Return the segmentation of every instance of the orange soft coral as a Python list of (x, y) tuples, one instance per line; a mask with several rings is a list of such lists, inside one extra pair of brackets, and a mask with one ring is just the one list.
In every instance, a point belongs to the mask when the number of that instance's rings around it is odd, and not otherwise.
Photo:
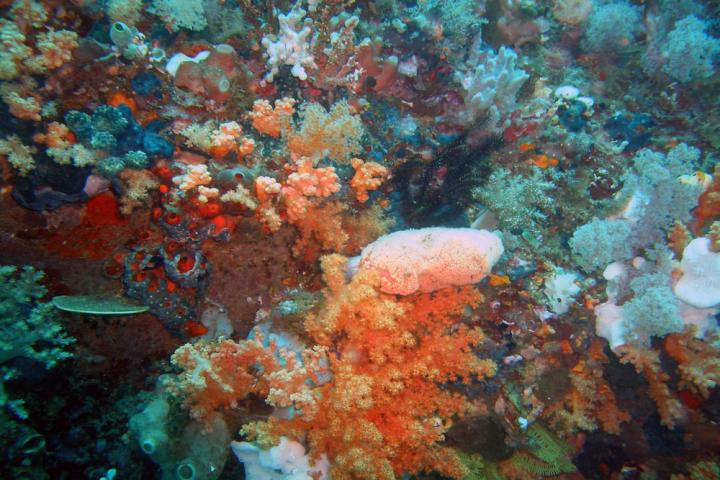
[(463, 319), (467, 306), (476, 306), (483, 298), (471, 286), (399, 298), (379, 292), (379, 280), (375, 274), (359, 272), (347, 286), (344, 281), (347, 259), (338, 255), (323, 257), (321, 262), (327, 284), (326, 300), (320, 311), (305, 320), (306, 336), (317, 345), (301, 352), (302, 362), (296, 353), (280, 350), (271, 342), (266, 343), (258, 329), (253, 339), (238, 342), (227, 340), (183, 346), (173, 356), (173, 363), (183, 371), (165, 382), (169, 390), (182, 398), (195, 418), (210, 418), (216, 410), (235, 408), (248, 394), (263, 396), (268, 404), (278, 408), (294, 407), (294, 417), (273, 416), (266, 423), (254, 422), (242, 430), (252, 438), (278, 438), (282, 436), (304, 440), (313, 459), (326, 454), (331, 462), (331, 476), (337, 480), (363, 479), (391, 480), (407, 473), (435, 471), (453, 478), (463, 478), (467, 472), (453, 450), (440, 444), (444, 437), (447, 420), (468, 411), (470, 405), (464, 396), (443, 386), (451, 382), (466, 382), (494, 374), (496, 365), (475, 355), (475, 349), (483, 340), (482, 332), (465, 324)]
[(10, 113), (19, 119), (37, 121), (41, 121), (42, 102), (42, 98), (38, 95), (29, 91), (26, 87), (15, 84), (7, 84), (0, 89), (0, 95), (9, 108)]
[(282, 192), (289, 222), (294, 223), (301, 222), (306, 215), (310, 202), (309, 197), (326, 197), (340, 190), (339, 179), (333, 167), (314, 168), (311, 160), (303, 157), (297, 161), (293, 172), (289, 176), (283, 187)]
[(51, 30), (41, 33), (37, 36), (36, 45), (40, 53), (31, 59), (28, 59), (27, 66), (33, 73), (43, 73), (49, 70), (57, 69), (69, 61), (72, 57), (72, 52), (78, 45), (77, 39), (78, 35), (74, 32), (66, 30), (57, 31)]
[(714, 171), (713, 180), (711, 184), (700, 196), (698, 200), (698, 207), (694, 210), (694, 215), (696, 219), (695, 234), (700, 235), (704, 226), (711, 221), (720, 217), (720, 166), (717, 166)]
[(263, 99), (254, 101), (253, 110), (249, 114), (254, 128), (260, 132), (278, 139), (283, 130), (289, 130), (291, 119), (294, 109), (295, 100), (291, 98), (286, 97), (277, 101), (276, 99), (274, 110), (269, 101)]
[(667, 384), (670, 377), (662, 368), (658, 351), (634, 347), (628, 344), (618, 347), (621, 363), (631, 363), (637, 372), (645, 377), (649, 385), (648, 390), (649, 395), (654, 401), (661, 419), (661, 423), (669, 428), (674, 428), (677, 422), (685, 418), (686, 413), (682, 405), (675, 395), (671, 392)]
[(58, 122), (50, 122), (47, 127), (47, 133), (43, 134), (41, 133), (37, 133), (33, 136), (33, 140), (38, 143), (43, 143), (49, 148), (68, 149), (74, 142), (74, 134), (71, 133), (67, 126)]
[(332, 460), (332, 478), (390, 479), (406, 473), (434, 470), (454, 478), (461, 478), (464, 471), (454, 453), (439, 444), (445, 431), (443, 420), (466, 411), (468, 406), (466, 398), (442, 388), (443, 383), (492, 375), (496, 366), (490, 361), (479, 359), (472, 350), (483, 340), (482, 332), (459, 323), (466, 305), (476, 305), (482, 298), (473, 288), (452, 289), (402, 298), (381, 294), (378, 289), (378, 278), (372, 274), (359, 272), (348, 286), (341, 286), (340, 276), (344, 275), (342, 257), (328, 256), (321, 261), (331, 288), (327, 293), (327, 304), (319, 314), (307, 319), (306, 328), (319, 344), (338, 353), (330, 358), (330, 369), (335, 377), (331, 383), (322, 386), (318, 409), (323, 412), (322, 418), (299, 418), (274, 425), (280, 431), (306, 433), (311, 451), (318, 455), (325, 452)]
[(199, 419), (208, 419), (215, 411), (236, 407), (238, 402), (253, 394), (265, 397), (268, 404), (278, 408), (295, 406), (310, 414), (314, 414), (315, 399), (310, 392), (311, 380), (316, 380), (324, 371), (325, 350), (321, 347), (304, 350), (301, 363), (294, 352), (279, 348), (271, 341), (265, 344), (265, 340), (260, 330), (255, 330), (254, 338), (237, 342), (226, 339), (214, 343), (202, 342), (182, 346), (172, 355), (172, 363), (182, 369), (182, 373), (167, 380), (164, 386), (175, 395), (181, 397), (193, 417)]
[(232, 152), (235, 152), (239, 158), (249, 155), (254, 151), (255, 143), (252, 139), (244, 136), (241, 126), (236, 121), (222, 123), (211, 135), (211, 140), (210, 153), (214, 158), (219, 159), (223, 158)]
[(376, 162), (365, 162), (358, 158), (353, 158), (350, 163), (355, 170), (355, 174), (350, 181), (350, 185), (355, 191), (357, 201), (364, 204), (369, 198), (368, 191), (372, 191), (377, 190), (385, 179), (389, 177), (389, 172), (387, 168)]
[(259, 204), (256, 210), (257, 218), (264, 227), (271, 232), (277, 231), (282, 225), (282, 220), (275, 207), (276, 199), (279, 197), (282, 187), (274, 178), (264, 176), (256, 177), (255, 184), (255, 191)]
[(613, 390), (610, 385), (603, 377), (603, 367), (609, 360), (602, 349), (607, 344), (599, 339), (594, 339), (587, 352), (587, 357), (580, 360), (571, 370), (570, 377), (572, 388), (564, 398), (562, 408), (551, 406), (544, 414), (556, 428), (568, 435), (580, 430), (593, 431), (599, 426), (607, 433), (620, 434), (620, 424), (630, 420), (630, 414), (618, 408)]
[(333, 167), (314, 168), (312, 160), (302, 157), (294, 165), (286, 167), (292, 171), (284, 183), (282, 189), (282, 196), (288, 222), (296, 227), (301, 235), (292, 249), (296, 257), (305, 252), (308, 261), (314, 261), (318, 253), (306, 250), (311, 239), (315, 238), (323, 249), (338, 252), (343, 248), (348, 238), (342, 227), (342, 219), (341, 214), (346, 208), (343, 204), (336, 202), (322, 204), (319, 200), (340, 191), (339, 179)]
[(678, 368), (681, 378), (679, 387), (689, 389), (694, 393), (698, 394), (707, 399), (720, 382), (720, 359), (718, 349), (711, 344), (700, 339), (695, 338), (693, 329), (689, 329), (683, 333), (675, 333), (667, 336), (664, 343), (665, 350), (672, 358), (678, 362)]

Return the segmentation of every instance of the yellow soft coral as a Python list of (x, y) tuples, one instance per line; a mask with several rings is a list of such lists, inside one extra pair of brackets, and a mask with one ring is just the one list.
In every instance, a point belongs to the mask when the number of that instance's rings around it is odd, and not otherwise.
[(307, 157), (317, 162), (326, 156), (331, 159), (342, 163), (346, 163), (361, 151), (361, 139), (365, 132), (363, 125), (359, 116), (354, 112), (346, 101), (339, 101), (334, 104), (329, 112), (320, 105), (315, 103), (305, 104), (301, 111), (302, 124), (300, 128), (291, 133), (288, 139), (288, 148), (295, 157)]
[(25, 146), (19, 137), (13, 135), (4, 140), (0, 140), (0, 155), (6, 156), (10, 164), (17, 170), (20, 175), (26, 175), (32, 171), (35, 167), (35, 162), (33, 156), (37, 152), (37, 148)]

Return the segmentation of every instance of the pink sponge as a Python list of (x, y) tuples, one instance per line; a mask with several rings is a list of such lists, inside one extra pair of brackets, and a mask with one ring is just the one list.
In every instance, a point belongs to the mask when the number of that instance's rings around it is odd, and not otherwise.
[(492, 232), (467, 228), (438, 228), (399, 231), (382, 237), (364, 248), (360, 257), (359, 268), (377, 271), (381, 277), (381, 290), (388, 294), (409, 295), (418, 291), (429, 292), (446, 287), (472, 284), (477, 282), (487, 275), (504, 251), (501, 239)]

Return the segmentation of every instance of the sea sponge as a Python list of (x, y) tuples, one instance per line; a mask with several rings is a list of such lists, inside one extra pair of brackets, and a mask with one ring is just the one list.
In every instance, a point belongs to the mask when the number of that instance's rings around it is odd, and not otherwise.
[(438, 227), (394, 232), (380, 238), (363, 249), (360, 258), (359, 269), (378, 272), (381, 278), (380, 289), (384, 293), (408, 295), (418, 292), (430, 292), (447, 287), (473, 284), (485, 277), (504, 252), (502, 241), (495, 233), (467, 228), (445, 228)]
[(708, 308), (720, 304), (720, 254), (710, 250), (711, 239), (703, 237), (692, 240), (684, 250), (681, 265), (682, 276), (674, 287), (675, 295), (686, 303), (698, 308)]

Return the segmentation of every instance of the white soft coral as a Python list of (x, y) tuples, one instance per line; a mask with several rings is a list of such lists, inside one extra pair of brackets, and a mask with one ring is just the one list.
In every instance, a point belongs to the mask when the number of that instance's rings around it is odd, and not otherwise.
[(317, 68), (311, 49), (310, 37), (312, 32), (309, 19), (303, 23), (306, 11), (297, 5), (287, 14), (279, 14), (278, 19), (280, 31), (278, 36), (271, 35), (263, 37), (262, 44), (266, 50), (267, 66), (269, 70), (263, 81), (271, 83), (282, 65), (292, 65), (292, 75), (302, 80), (306, 80), (308, 76), (306, 68)]

